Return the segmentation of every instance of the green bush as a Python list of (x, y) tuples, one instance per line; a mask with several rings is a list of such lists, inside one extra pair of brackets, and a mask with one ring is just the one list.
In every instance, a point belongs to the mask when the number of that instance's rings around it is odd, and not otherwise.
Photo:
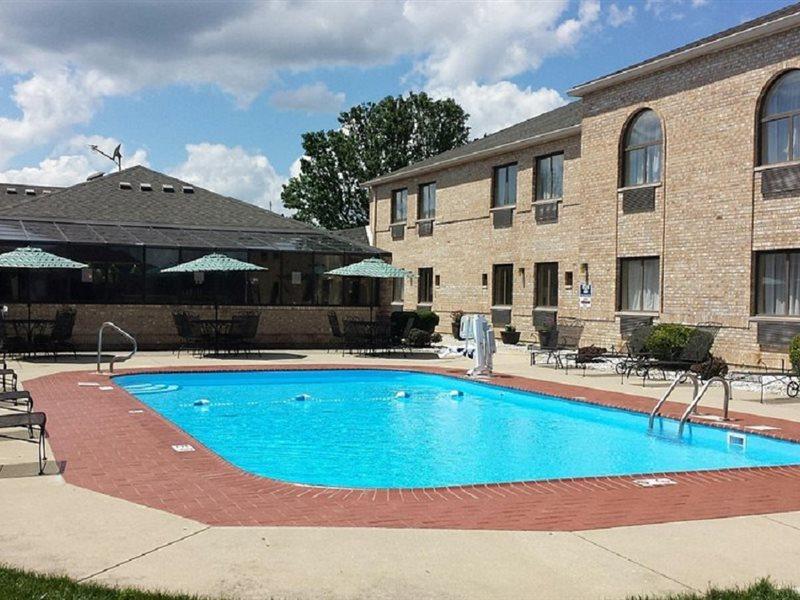
[(409, 335), (408, 342), (411, 347), (417, 348), (421, 348), (430, 346), (431, 340), (431, 332), (415, 328), (410, 330)]
[(703, 380), (707, 380), (717, 376), (723, 376), (727, 374), (729, 368), (727, 363), (723, 358), (714, 356), (710, 354), (708, 359), (704, 362), (695, 364), (691, 366), (691, 371), (695, 373)]
[(439, 322), (439, 316), (435, 312), (428, 310), (421, 310), (416, 312), (417, 321), (416, 322), (416, 327), (429, 333), (433, 333)]
[(793, 368), (796, 372), (800, 370), (800, 335), (794, 337), (790, 343), (789, 348), (789, 356), (790, 362)]
[(679, 324), (672, 324), (666, 323), (654, 326), (651, 331), (645, 343), (645, 349), (655, 358), (661, 360), (670, 360), (676, 358), (686, 346), (689, 340), (695, 331), (695, 329), (691, 327)]
[(434, 332), (431, 336), (431, 342), (439, 344), (442, 340), (442, 336), (439, 332)]

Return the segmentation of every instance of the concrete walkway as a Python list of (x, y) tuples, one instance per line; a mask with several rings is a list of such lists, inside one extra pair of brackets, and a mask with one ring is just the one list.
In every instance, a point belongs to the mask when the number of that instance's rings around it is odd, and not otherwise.
[[(664, 524), (569, 533), (315, 528), (213, 527), (69, 485), (58, 475), (37, 477), (33, 468), (36, 447), (16, 441), (0, 440), (0, 495), (6, 508), (0, 529), (0, 560), (15, 566), (70, 575), (77, 579), (238, 598), (623, 598), (632, 594), (704, 590), (710, 585), (743, 584), (767, 575), (777, 582), (800, 585), (800, 513)], [(497, 357), (497, 371), (639, 394), (659, 395), (661, 385), (623, 385), (611, 374), (565, 375), (547, 367), (529, 368), (525, 354), (506, 350)], [(800, 421), (800, 404), (781, 401), (758, 405), (756, 393), (736, 393), (732, 409)], [(263, 357), (271, 362), (403, 364), (403, 359), (346, 359), (322, 352), (290, 352)], [(176, 358), (170, 354), (142, 353), (129, 366), (138, 367), (213, 363), (209, 359)], [(26, 379), (63, 370), (89, 370), (92, 364), (11, 364)], [(423, 359), (408, 362), (466, 367), (469, 362), (461, 358), (438, 361)]]

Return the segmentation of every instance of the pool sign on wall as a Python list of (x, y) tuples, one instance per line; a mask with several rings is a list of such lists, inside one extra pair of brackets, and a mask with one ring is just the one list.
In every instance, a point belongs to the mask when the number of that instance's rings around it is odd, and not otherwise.
[(579, 289), (579, 306), (582, 308), (591, 308), (592, 300), (592, 284), (588, 283), (581, 283)]

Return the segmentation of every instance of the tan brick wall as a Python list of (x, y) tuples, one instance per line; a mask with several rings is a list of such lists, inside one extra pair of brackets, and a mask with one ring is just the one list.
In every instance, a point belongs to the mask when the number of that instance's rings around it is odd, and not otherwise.
[[(617, 261), (620, 256), (661, 256), (661, 321), (691, 323), (712, 321), (724, 324), (715, 351), (732, 361), (752, 364), (762, 361), (775, 364), (782, 356), (761, 350), (756, 341), (756, 324), (751, 320), (753, 251), (800, 247), (800, 195), (762, 199), (756, 149), (758, 103), (767, 84), (786, 68), (800, 68), (800, 30), (792, 30), (742, 46), (699, 58), (670, 69), (592, 93), (584, 98), (584, 118), (580, 136), (448, 169), (377, 188), (376, 245), (392, 253), (395, 264), (412, 270), (429, 265), (441, 278), (441, 286), (434, 291), (434, 309), (442, 313), (442, 330), (450, 327), (446, 312), (457, 310), (489, 312), (492, 264), (511, 262), (515, 266), (513, 318), (527, 340), (532, 337), (533, 263), (559, 261), (559, 315), (579, 315), (585, 322), (584, 342), (618, 343), (619, 333), (617, 309)], [(643, 107), (653, 109), (662, 119), (665, 141), (662, 183), (656, 190), (655, 212), (623, 215), (618, 183), (619, 144), (626, 122)], [(562, 149), (566, 152), (563, 201), (558, 225), (536, 225), (531, 212), (534, 157)], [(518, 207), (513, 228), (493, 231), (489, 213), (492, 167), (514, 160), (519, 162)], [(437, 216), (433, 237), (418, 238), (415, 229), (417, 185), (434, 179), (438, 184)], [(403, 187), (409, 188), (409, 227), (404, 241), (392, 241), (388, 231), (390, 190)], [(587, 262), (594, 295), (591, 309), (577, 309), (577, 290), (581, 262)], [(573, 270), (576, 288), (570, 292), (564, 288), (563, 271)], [(406, 284), (406, 307), (415, 306), (417, 287)], [(481, 273), (489, 274), (490, 287), (481, 287)], [(518, 269), (525, 268), (524, 283)]]

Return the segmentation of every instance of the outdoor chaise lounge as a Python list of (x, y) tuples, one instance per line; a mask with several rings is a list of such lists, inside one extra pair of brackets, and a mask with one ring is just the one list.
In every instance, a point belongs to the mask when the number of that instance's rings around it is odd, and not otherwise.
[[(21, 439), (20, 441), (32, 442), (38, 444), (38, 453), (39, 475), (43, 474), (47, 458), (45, 445), (46, 431), (46, 415), (42, 412), (19, 412), (10, 414), (0, 415), (0, 429), (25, 428), (32, 432), (34, 427), (38, 427), (39, 431), (38, 438), (29, 440)], [(0, 434), (0, 437), (12, 439), (20, 439), (12, 436)]]

